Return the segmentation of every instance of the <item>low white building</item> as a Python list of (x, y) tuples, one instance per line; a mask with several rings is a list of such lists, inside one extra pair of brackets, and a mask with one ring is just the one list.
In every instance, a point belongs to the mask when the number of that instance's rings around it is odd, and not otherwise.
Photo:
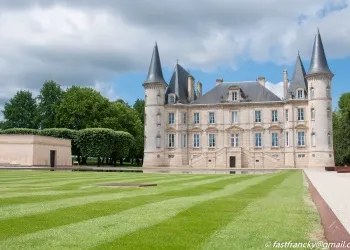
[(317, 167), (334, 166), (334, 161), (332, 141), (332, 128), (331, 83), (333, 75), (328, 66), (319, 31), (315, 37), (310, 67), (306, 74), (300, 55), (297, 56), (294, 73), (288, 86), (287, 70), (283, 71), (284, 91), (284, 97), (280, 98), (265, 87), (265, 77), (259, 77), (256, 81), (238, 82), (227, 82), (222, 79), (218, 79), (211, 90), (203, 95), (201, 82), (195, 83), (194, 77), (187, 72), (184, 68), (177, 64), (169, 84), (163, 78), (157, 43), (154, 48), (148, 76), (143, 85), (145, 89), (145, 134), (144, 167), (181, 167), (216, 168), (240, 168)]

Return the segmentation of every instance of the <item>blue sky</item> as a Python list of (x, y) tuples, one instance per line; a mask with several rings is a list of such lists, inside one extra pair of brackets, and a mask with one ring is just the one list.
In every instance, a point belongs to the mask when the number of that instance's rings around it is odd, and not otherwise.
[(282, 81), (283, 69), (287, 69), (291, 79), (294, 65), (299, 50), (307, 71), (315, 35), (319, 26), (330, 69), (335, 73), (332, 86), (333, 108), (336, 108), (341, 93), (350, 91), (346, 76), (350, 63), (350, 13), (349, 0), (295, 0), (291, 1), (271, 0), (267, 1), (255, 0), (202, 0), (200, 4), (195, 0), (135, 0), (131, 1), (119, 0), (82, 1), (60, 0), (39, 0), (23, 1), (0, 1), (0, 90), (0, 110), (18, 90), (25, 89), (37, 96), (45, 80), (54, 80), (66, 88), (75, 85), (92, 87), (111, 100), (122, 98), (131, 104), (138, 98), (144, 97), (142, 84), (147, 75), (154, 44), (157, 40), (165, 78), (169, 80), (177, 60), (185, 68), (199, 81), (203, 82), (203, 93), (214, 87), (216, 78), (221, 77), (226, 81), (249, 81), (263, 75), (272, 87)]

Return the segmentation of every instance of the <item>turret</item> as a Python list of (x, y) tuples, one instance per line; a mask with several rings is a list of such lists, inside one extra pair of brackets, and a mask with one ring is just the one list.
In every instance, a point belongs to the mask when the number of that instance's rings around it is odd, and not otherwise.
[(164, 104), (165, 99), (164, 95), (167, 84), (163, 76), (161, 64), (157, 44), (155, 44), (149, 68), (148, 76), (147, 77), (143, 84), (145, 91), (145, 126), (144, 131), (145, 135), (144, 158), (143, 165), (144, 167), (151, 166), (164, 166), (165, 132), (164, 115), (165, 117)]
[(293, 99), (305, 99), (307, 95), (308, 91), (308, 85), (306, 80), (306, 76), (305, 69), (302, 62), (299, 52), (296, 60), (294, 72), (292, 78), (291, 83), (288, 89), (288, 93), (291, 94)]
[(309, 116), (310, 120), (309, 135), (310, 140), (309, 147), (310, 154), (309, 159), (309, 166), (320, 166), (318, 167), (334, 166), (332, 125), (331, 87), (331, 83), (333, 76), (333, 74), (329, 68), (326, 57), (320, 33), (318, 31), (314, 41), (313, 49), (309, 71), (306, 76), (309, 89)]

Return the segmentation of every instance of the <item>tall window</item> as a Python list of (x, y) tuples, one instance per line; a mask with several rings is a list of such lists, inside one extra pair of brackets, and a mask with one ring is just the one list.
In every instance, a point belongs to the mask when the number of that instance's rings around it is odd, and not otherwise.
[(316, 138), (315, 133), (312, 133), (311, 136), (311, 144), (312, 146), (316, 146)]
[(231, 146), (234, 147), (238, 147), (239, 143), (239, 134), (231, 134)]
[(289, 119), (289, 111), (287, 108), (285, 111), (285, 119), (288, 123)]
[(232, 123), (234, 124), (238, 123), (238, 112), (237, 111), (233, 111), (232, 114)]
[(175, 146), (175, 134), (168, 134), (168, 147), (170, 148), (174, 148)]
[(328, 86), (326, 89), (326, 94), (327, 98), (330, 98), (330, 89)]
[(298, 108), (298, 121), (304, 121), (304, 109), (302, 108)]
[(182, 114), (182, 123), (185, 124), (187, 123), (187, 114), (188, 113), (184, 112)]
[(169, 94), (169, 104), (174, 104), (175, 102), (175, 96), (171, 94), (170, 96)]
[(159, 148), (161, 147), (161, 137), (159, 133), (156, 138), (156, 147)]
[(182, 147), (185, 148), (187, 147), (187, 134), (182, 134)]
[(297, 93), (297, 98), (299, 99), (303, 99), (304, 98), (303, 95), (303, 90), (298, 90)]
[(330, 119), (331, 117), (331, 109), (329, 108), (327, 108), (327, 118)]
[(198, 134), (193, 134), (193, 147), (195, 148), (199, 148), (200, 144), (200, 135)]
[(331, 147), (331, 135), (329, 132), (327, 136), (328, 138), (328, 146)]
[(303, 131), (299, 131), (298, 134), (298, 146), (305, 146), (305, 132)]
[(213, 112), (209, 112), (209, 122), (210, 124), (214, 124), (215, 122), (215, 113)]
[(255, 146), (257, 147), (261, 147), (262, 145), (262, 140), (261, 133), (256, 133), (255, 136)]
[(236, 102), (238, 98), (237, 99), (237, 95), (238, 97), (237, 92), (232, 92), (232, 101), (235, 102)]
[(209, 147), (215, 147), (216, 145), (215, 134), (209, 134)]
[(314, 98), (314, 89), (312, 86), (310, 89), (310, 94), (311, 98)]
[(278, 133), (274, 132), (272, 134), (272, 147), (278, 147), (279, 146), (278, 141)]
[(194, 113), (194, 124), (199, 124), (200, 122), (200, 117), (199, 113)]
[(311, 120), (315, 120), (315, 109), (313, 108), (311, 108)]
[(287, 147), (289, 147), (289, 132), (286, 132), (285, 137), (286, 148)]
[(277, 122), (278, 120), (278, 115), (277, 110), (272, 110), (272, 122)]
[(174, 113), (169, 113), (169, 124), (174, 124), (175, 122), (175, 117)]
[(256, 123), (260, 123), (261, 121), (261, 111), (255, 111), (255, 121)]

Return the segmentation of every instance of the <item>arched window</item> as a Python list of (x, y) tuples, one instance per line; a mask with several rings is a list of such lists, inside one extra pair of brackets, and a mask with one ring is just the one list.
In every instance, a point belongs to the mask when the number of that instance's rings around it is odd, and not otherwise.
[(314, 98), (314, 89), (312, 86), (310, 89), (310, 94), (311, 98)]
[(311, 120), (313, 120), (314, 122), (315, 118), (315, 109), (313, 108), (311, 108)]
[(156, 147), (159, 148), (161, 147), (161, 136), (159, 132), (158, 133), (156, 139)]
[(161, 117), (160, 113), (157, 113), (156, 119), (157, 125), (161, 125)]

